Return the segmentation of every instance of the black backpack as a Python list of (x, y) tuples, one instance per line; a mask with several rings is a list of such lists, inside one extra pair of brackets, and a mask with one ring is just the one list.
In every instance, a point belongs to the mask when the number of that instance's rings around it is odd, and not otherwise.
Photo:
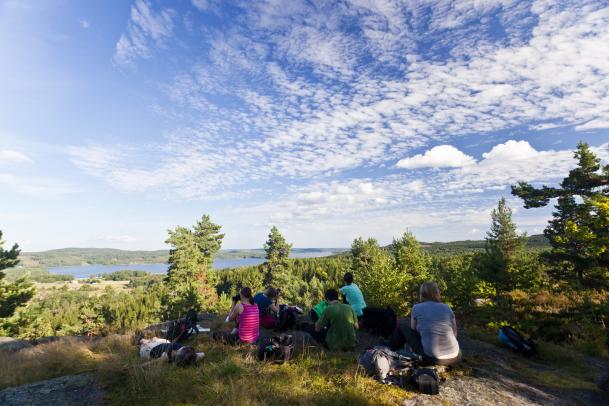
[(514, 352), (522, 354), (526, 356), (532, 356), (536, 354), (536, 346), (534, 342), (530, 339), (525, 339), (517, 330), (510, 326), (504, 326), (499, 329), (499, 337), (500, 341)]
[(397, 324), (397, 317), (395, 312), (390, 307), (384, 308), (367, 307), (363, 309), (363, 318), (362, 323), (365, 330), (373, 334), (388, 338), (393, 334)]
[(260, 343), (257, 354), (260, 361), (272, 361), (276, 364), (282, 364), (290, 359), (294, 349), (293, 339), (292, 335), (284, 334), (283, 334), (269, 338)]
[(297, 323), (298, 315), (302, 313), (298, 308), (291, 306), (281, 305), (278, 315), (277, 322), (275, 326), (275, 331), (283, 332), (294, 329)]
[(170, 322), (165, 337), (168, 340), (172, 342), (179, 342), (184, 340), (188, 338), (194, 332), (198, 332), (197, 323), (197, 313), (193, 309), (189, 310), (184, 318)]
[(413, 371), (410, 378), (410, 381), (417, 391), (421, 393), (431, 395), (435, 395), (439, 394), (439, 388), (440, 380), (438, 375), (436, 369), (432, 368), (418, 368)]

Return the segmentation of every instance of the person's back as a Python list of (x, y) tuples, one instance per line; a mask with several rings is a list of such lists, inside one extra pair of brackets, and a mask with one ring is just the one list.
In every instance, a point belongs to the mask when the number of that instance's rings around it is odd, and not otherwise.
[(344, 276), (344, 282), (347, 284), (339, 289), (340, 293), (344, 295), (348, 303), (353, 309), (358, 317), (361, 317), (363, 314), (363, 309), (367, 307), (362, 293), (360, 289), (353, 281), (353, 277), (352, 273), (348, 272)]
[(355, 327), (357, 323), (357, 317), (354, 311), (350, 305), (339, 303), (332, 303), (327, 306), (318, 322), (321, 327), (329, 327), (325, 338), (325, 342), (330, 350), (351, 350), (355, 348), (356, 340)]
[(456, 339), (453, 328), (454, 318), (454, 314), (448, 305), (431, 300), (428, 300), (414, 305), (411, 316), (416, 322), (416, 329), (421, 336), (421, 344), (426, 355), (438, 359), (450, 359), (459, 356), (459, 345)]
[(239, 316), (238, 320), (239, 324), (238, 331), (240, 341), (251, 343), (257, 341), (259, 334), (259, 310), (257, 304), (242, 303), (243, 311)]
[(269, 306), (273, 304), (272, 300), (265, 295), (265, 294), (261, 292), (256, 294), (253, 298), (259, 309), (259, 313), (261, 317), (268, 314), (269, 312)]

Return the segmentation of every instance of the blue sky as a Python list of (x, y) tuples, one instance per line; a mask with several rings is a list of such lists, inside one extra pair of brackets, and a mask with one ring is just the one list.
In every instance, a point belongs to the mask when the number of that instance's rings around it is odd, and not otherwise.
[(509, 184), (523, 179), (537, 184), (558, 182), (573, 164), (572, 151), (580, 139), (589, 142), (606, 162), (609, 158), (609, 5), (604, 1), (384, 1), (362, 0), (327, 2), (305, 1), (84, 1), (0, 0), (0, 226), (9, 242), (18, 241), (24, 250), (85, 246), (149, 249), (163, 248), (167, 228), (192, 224), (205, 212), (224, 227), (226, 248), (260, 248), (273, 223), (298, 247), (346, 247), (356, 236), (373, 237), (386, 244), (409, 228), (422, 241), (482, 238), (489, 225), (489, 212), (501, 196), (508, 198), (521, 231), (541, 233), (551, 209), (525, 210), (509, 193)]

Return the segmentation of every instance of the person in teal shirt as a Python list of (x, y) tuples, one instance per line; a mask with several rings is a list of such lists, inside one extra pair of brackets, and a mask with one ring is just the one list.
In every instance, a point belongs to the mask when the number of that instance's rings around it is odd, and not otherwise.
[(360, 289), (353, 281), (353, 274), (350, 272), (346, 272), (344, 276), (345, 285), (339, 289), (340, 293), (344, 295), (348, 304), (352, 307), (358, 318), (362, 317), (363, 313), (363, 309), (367, 307), (362, 293)]

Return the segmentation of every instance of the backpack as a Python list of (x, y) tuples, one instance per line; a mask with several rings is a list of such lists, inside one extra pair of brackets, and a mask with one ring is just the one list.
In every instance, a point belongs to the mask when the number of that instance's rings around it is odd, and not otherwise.
[(384, 346), (376, 346), (367, 349), (360, 354), (358, 361), (365, 371), (368, 376), (373, 376), (382, 383), (393, 383), (391, 377), (395, 372), (401, 376), (402, 372), (412, 369), (422, 361), (419, 355), (409, 352), (395, 352)]
[(363, 309), (363, 321), (362, 319), (363, 328), (373, 334), (388, 338), (393, 334), (397, 324), (397, 317), (395, 312), (390, 307), (384, 308), (367, 307)]
[(258, 348), (257, 356), (259, 361), (272, 361), (276, 364), (282, 364), (291, 358), (294, 347), (292, 335), (282, 334), (281, 335), (272, 337), (263, 341)]
[(297, 321), (297, 316), (303, 312), (300, 309), (294, 306), (281, 305), (278, 315), (277, 321), (275, 326), (275, 330), (281, 332), (294, 329)]
[(165, 334), (166, 339), (172, 342), (178, 342), (182, 341), (186, 339), (194, 332), (198, 332), (197, 323), (197, 313), (193, 309), (189, 310), (184, 318), (170, 322), (166, 333)]
[(435, 368), (416, 368), (410, 377), (410, 381), (417, 391), (424, 394), (433, 395), (437, 395), (439, 392), (439, 384), (440, 380)]
[(499, 340), (505, 345), (513, 351), (517, 353), (523, 354), (525, 356), (532, 356), (536, 354), (536, 346), (534, 342), (530, 339), (525, 339), (521, 334), (511, 326), (504, 326), (499, 329)]

